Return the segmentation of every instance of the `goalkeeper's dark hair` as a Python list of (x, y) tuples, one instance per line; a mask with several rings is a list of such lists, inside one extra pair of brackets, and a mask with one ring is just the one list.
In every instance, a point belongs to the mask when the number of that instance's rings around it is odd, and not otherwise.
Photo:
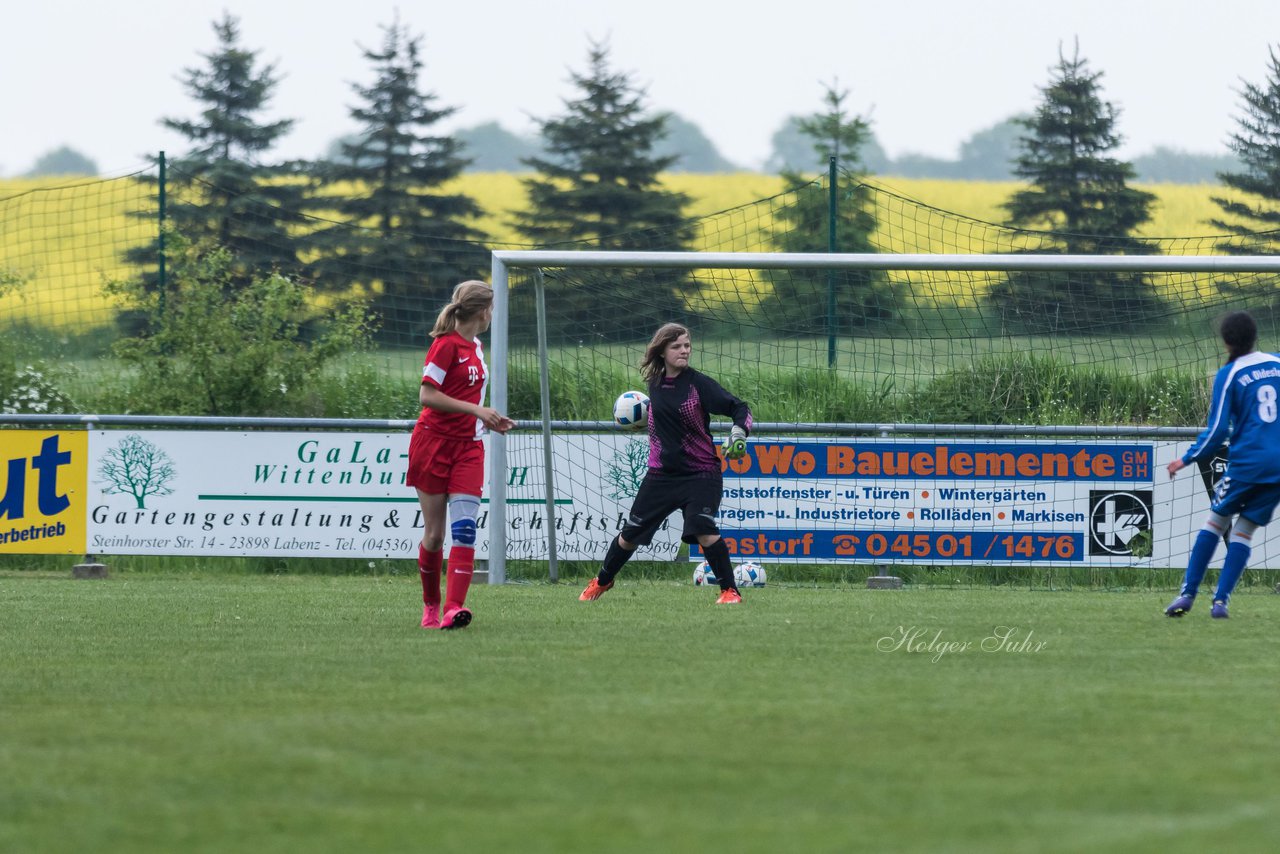
[(644, 356), (639, 366), (642, 375), (646, 382), (651, 382), (663, 373), (665, 366), (663, 355), (666, 348), (680, 336), (689, 334), (689, 329), (679, 323), (667, 323), (660, 327), (655, 333), (645, 352)]
[(490, 285), (480, 280), (469, 280), (459, 283), (453, 290), (451, 300), (440, 312), (430, 333), (432, 338), (436, 338), (455, 330), (459, 322), (464, 322), (482, 313), (493, 303), (494, 295)]
[(1228, 350), (1229, 355), (1228, 363), (1253, 351), (1257, 340), (1257, 326), (1253, 317), (1247, 311), (1234, 311), (1223, 316), (1219, 323), (1219, 333)]

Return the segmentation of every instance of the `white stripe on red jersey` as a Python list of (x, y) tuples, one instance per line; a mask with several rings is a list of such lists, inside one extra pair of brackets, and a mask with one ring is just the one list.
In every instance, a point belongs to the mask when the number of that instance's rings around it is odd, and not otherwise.
[[(454, 331), (434, 339), (424, 362), (423, 383), (430, 384), (451, 398), (476, 405), (483, 404), (488, 379), (487, 368), (479, 339), (467, 340)], [(418, 422), (434, 434), (459, 438), (479, 438), (487, 431), (480, 419), (465, 413), (447, 413), (424, 407)]]

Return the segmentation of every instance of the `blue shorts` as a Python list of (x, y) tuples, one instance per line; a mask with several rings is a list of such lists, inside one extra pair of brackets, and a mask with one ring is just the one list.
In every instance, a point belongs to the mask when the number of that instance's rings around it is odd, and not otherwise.
[(1264, 483), (1258, 484), (1236, 481), (1231, 478), (1228, 470), (1216, 487), (1211, 509), (1216, 514), (1226, 517), (1232, 517), (1237, 514), (1260, 526), (1266, 526), (1271, 519), (1275, 509), (1280, 502), (1280, 483)]

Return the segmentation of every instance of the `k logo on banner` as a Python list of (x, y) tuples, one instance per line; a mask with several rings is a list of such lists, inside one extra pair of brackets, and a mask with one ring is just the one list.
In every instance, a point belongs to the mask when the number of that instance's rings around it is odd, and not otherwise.
[(1132, 556), (1144, 557), (1150, 555), (1150, 532), (1152, 525), (1152, 490), (1126, 491), (1090, 491), (1090, 537), (1089, 554), (1096, 555)]

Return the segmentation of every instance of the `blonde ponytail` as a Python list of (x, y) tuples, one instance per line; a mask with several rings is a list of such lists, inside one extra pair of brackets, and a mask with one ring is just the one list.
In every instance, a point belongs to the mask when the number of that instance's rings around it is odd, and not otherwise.
[(430, 333), (433, 339), (454, 331), (460, 322), (464, 322), (484, 312), (493, 302), (493, 292), (490, 284), (477, 280), (468, 280), (459, 284), (454, 288), (450, 302), (440, 312)]

